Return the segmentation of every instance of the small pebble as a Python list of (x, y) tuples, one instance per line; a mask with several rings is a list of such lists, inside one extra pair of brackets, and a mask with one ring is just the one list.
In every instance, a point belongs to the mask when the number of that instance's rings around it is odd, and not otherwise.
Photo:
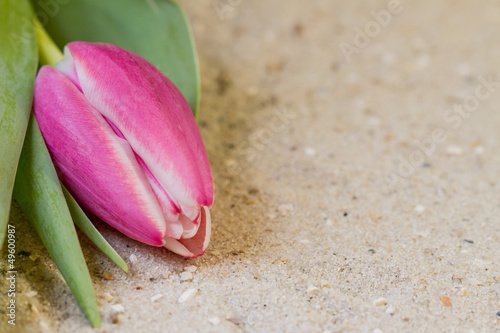
[(186, 291), (179, 297), (178, 302), (179, 303), (183, 303), (188, 301), (192, 299), (197, 294), (198, 290), (197, 288), (191, 288), (193, 289), (189, 289)]
[(299, 240), (299, 243), (306, 244), (310, 243), (310, 240), (306, 239), (302, 239), (304, 240)]
[(321, 283), (321, 287), (324, 288), (329, 288), (331, 287), (328, 281), (324, 280), (322, 280)]
[(276, 62), (272, 62), (267, 65), (267, 70), (272, 73), (277, 73), (282, 71), (284, 66), (284, 65), (283, 61), (274, 61)]
[(319, 290), (320, 289), (312, 285), (311, 285), (307, 288), (307, 292), (310, 293), (317, 293)]
[(314, 156), (316, 154), (316, 150), (313, 148), (308, 147), (307, 149), (306, 147), (304, 151), (306, 155), (310, 156)]
[(129, 261), (133, 264), (136, 264), (138, 261), (138, 259), (136, 255), (135, 254), (131, 254), (129, 257)]
[(474, 152), (478, 155), (479, 155), (483, 154), (485, 150), (484, 146), (478, 145), (480, 146), (478, 146), (474, 148)]
[(125, 311), (124, 307), (120, 304), (115, 304), (117, 305), (111, 305), (112, 312), (111, 317), (112, 323), (117, 324), (119, 321), (119, 315), (124, 313)]
[(421, 231), (416, 233), (418, 234), (417, 235), (424, 238), (428, 237), (429, 233), (428, 231), (425, 232)]
[(448, 146), (446, 149), (446, 153), (449, 155), (453, 155), (458, 156), (463, 154), (463, 149), (461, 147), (457, 146)]
[(38, 313), (39, 315), (39, 311), (37, 307), (33, 304), (31, 304), (30, 307), (32, 312), (37, 315)]
[(451, 307), (451, 299), (450, 301), (449, 297), (443, 296), (441, 296), (441, 301), (443, 305), (447, 307)]
[(368, 252), (371, 252), (369, 253), (373, 254), (377, 252), (373, 249), (369, 249)]
[(160, 275), (162, 279), (167, 279), (169, 278), (171, 274), (170, 271), (168, 271), (168, 270), (164, 272)]
[(30, 298), (35, 296), (39, 293), (36, 291), (30, 291), (25, 294), (25, 295)]
[(379, 306), (385, 305), (387, 304), (387, 300), (385, 298), (382, 297), (375, 299), (373, 302), (374, 305)]
[(103, 295), (105, 299), (108, 303), (112, 301), (115, 298), (108, 292), (104, 293)]
[(157, 294), (152, 297), (151, 298), (151, 302), (155, 302), (161, 299), (162, 297), (163, 299), (163, 295), (161, 294)]
[(368, 217), (374, 221), (377, 221), (382, 219), (382, 216), (379, 214), (368, 214), (367, 217)]
[(226, 318), (226, 320), (232, 323), (237, 326), (243, 326), (245, 323), (245, 319), (244, 319), (240, 317), (229, 317), (231, 318)]
[(499, 311), (495, 314), (498, 316), (500, 316), (500, 311)]
[(222, 322), (221, 321), (219, 317), (212, 317), (208, 319), (208, 323), (209, 322), (214, 325), (218, 325)]
[(463, 288), (456, 293), (460, 296), (464, 296), (468, 294), (469, 292), (469, 290), (467, 288)]
[(185, 267), (184, 270), (185, 271), (193, 273), (197, 270), (198, 267), (193, 265), (192, 265)]
[(300, 23), (296, 23), (293, 28), (294, 32), (299, 36), (302, 36), (304, 32), (304, 25)]
[(104, 274), (104, 278), (107, 280), (113, 280), (114, 278), (113, 274), (111, 272), (107, 271)]
[(395, 309), (393, 305), (389, 305), (386, 310), (385, 312), (392, 315), (393, 314), (395, 313)]
[(270, 220), (274, 220), (277, 216), (278, 215), (270, 213), (265, 216)]
[(33, 254), (29, 256), (29, 259), (33, 261), (36, 261), (40, 256), (36, 254)]
[(333, 223), (333, 221), (329, 219), (327, 221), (326, 219), (326, 224), (327, 226), (331, 226)]
[(417, 213), (421, 213), (425, 211), (426, 207), (425, 209), (425, 206), (421, 205), (417, 205), (415, 208), (415, 210)]
[(217, 257), (221, 257), (222, 254), (221, 253), (219, 250), (211, 250), (213, 251), (209, 251), (209, 255), (210, 254)]
[(464, 242), (471, 243), (469, 244), (474, 244), (474, 241), (472, 240), (464, 239)]
[(114, 305), (111, 305), (112, 312), (115, 313), (124, 313), (125, 311), (125, 309), (122, 304), (118, 303)]
[(180, 273), (180, 277), (181, 281), (191, 281), (193, 278), (193, 274), (190, 272), (189, 271), (185, 271), (185, 272)]

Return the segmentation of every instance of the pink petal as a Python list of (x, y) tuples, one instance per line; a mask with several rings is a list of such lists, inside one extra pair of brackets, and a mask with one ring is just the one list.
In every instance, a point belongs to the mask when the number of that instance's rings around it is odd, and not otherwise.
[(80, 91), (67, 77), (50, 67), (44, 66), (40, 71), (35, 83), (34, 113), (62, 181), (82, 205), (115, 228), (132, 238), (151, 245), (162, 246), (166, 228), (163, 212), (128, 142), (117, 136), (102, 115), (93, 107), (88, 102)]

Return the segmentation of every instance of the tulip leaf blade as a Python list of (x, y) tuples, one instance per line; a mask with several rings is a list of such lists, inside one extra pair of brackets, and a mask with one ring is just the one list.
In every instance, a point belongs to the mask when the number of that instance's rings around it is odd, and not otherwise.
[[(188, 20), (180, 6), (172, 0), (156, 1), (132, 0), (75, 0), (57, 6), (57, 13), (49, 18), (45, 28), (60, 48), (72, 41), (104, 42), (113, 44), (126, 49), (143, 57), (165, 74), (180, 90), (188, 102), (196, 118), (199, 105), (200, 95), (200, 80), (197, 55), (194, 40)], [(43, 10), (39, 1), (32, 1), (36, 9)]]
[(97, 301), (90, 276), (78, 239), (77, 233), (53, 164), (46, 146), (36, 121), (32, 115), (29, 122), (15, 181), (14, 190), (14, 197), (37, 232), (45, 246), (61, 272), (72, 293), (89, 320), (94, 327), (99, 327), (101, 322)]
[(5, 238), (16, 171), (27, 127), (32, 104), (33, 86), (38, 62), (35, 33), (33, 26), (21, 24), (30, 21), (33, 11), (28, 0), (0, 0), (0, 130), (0, 250)]
[(83, 233), (112, 261), (125, 272), (128, 272), (128, 268), (125, 262), (121, 257), (112, 247), (99, 232), (91, 222), (85, 213), (73, 197), (67, 190), (63, 185), (61, 185), (71, 214), (74, 222)]

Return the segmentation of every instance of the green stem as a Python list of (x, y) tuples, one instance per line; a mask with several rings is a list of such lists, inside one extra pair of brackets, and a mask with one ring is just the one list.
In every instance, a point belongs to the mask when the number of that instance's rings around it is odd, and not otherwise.
[(35, 18), (35, 22), (37, 41), (39, 52), (40, 63), (43, 65), (55, 66), (55, 64), (64, 58), (64, 55), (54, 42), (50, 37), (38, 19)]

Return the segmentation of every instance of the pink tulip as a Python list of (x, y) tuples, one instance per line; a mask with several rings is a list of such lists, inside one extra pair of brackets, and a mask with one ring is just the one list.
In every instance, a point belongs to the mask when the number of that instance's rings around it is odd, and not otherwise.
[(211, 232), (210, 208), (213, 202), (213, 180), (206, 152), (193, 115), (185, 99), (175, 85), (153, 66), (141, 57), (113, 45), (96, 43), (74, 42), (66, 46), (64, 59), (57, 64), (55, 69), (48, 66), (41, 67), (35, 83), (34, 102), (34, 113), (62, 182), (83, 207), (129, 237), (150, 245), (162, 246), (185, 257), (195, 257), (203, 254), (208, 246)]

